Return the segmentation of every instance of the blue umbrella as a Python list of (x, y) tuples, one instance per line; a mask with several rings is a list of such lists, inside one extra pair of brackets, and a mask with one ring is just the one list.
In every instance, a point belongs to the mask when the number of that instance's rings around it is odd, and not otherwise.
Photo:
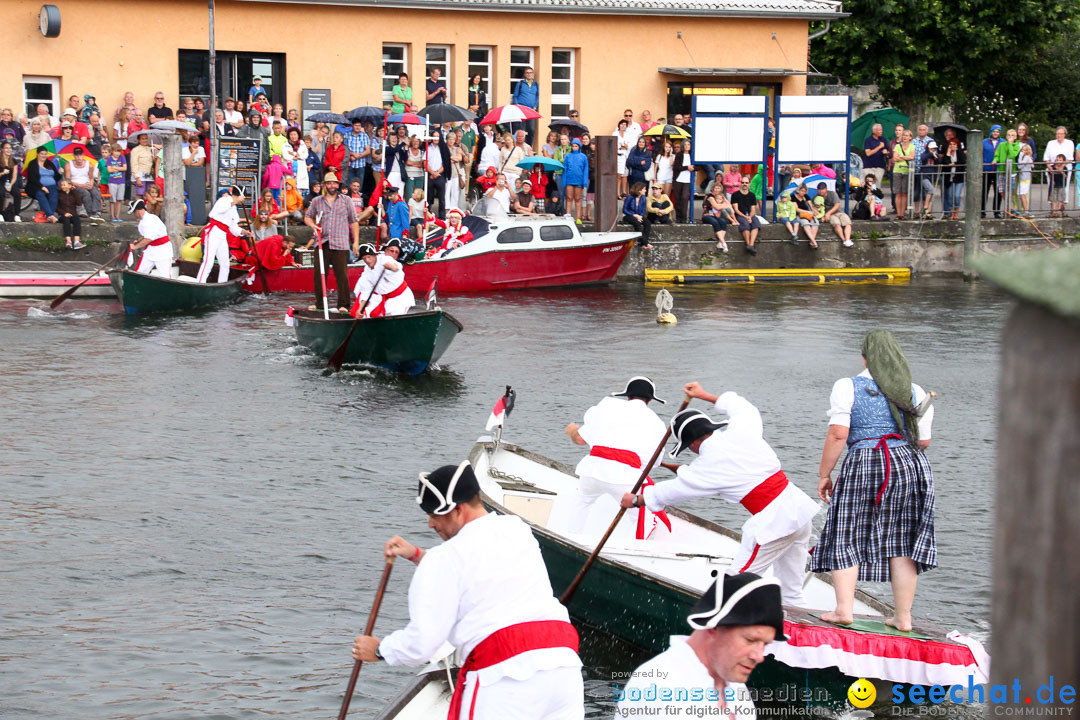
[(348, 119), (342, 114), (330, 112), (319, 112), (304, 118), (307, 120), (313, 122), (318, 122), (340, 124), (348, 123)]
[(519, 167), (528, 169), (539, 166), (546, 170), (553, 171), (561, 171), (564, 167), (563, 163), (551, 158), (540, 156), (533, 156), (520, 161), (516, 165)]
[(360, 106), (347, 112), (343, 113), (350, 122), (354, 119), (359, 119), (363, 121), (381, 122), (384, 117), (384, 111), (381, 107), (367, 106)]

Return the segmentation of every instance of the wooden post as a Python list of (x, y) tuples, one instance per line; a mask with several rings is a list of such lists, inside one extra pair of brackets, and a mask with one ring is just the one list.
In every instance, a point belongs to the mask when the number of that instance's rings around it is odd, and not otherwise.
[(174, 133), (163, 137), (163, 148), (164, 182), (165, 190), (163, 210), (163, 220), (174, 245), (174, 251), (178, 254), (183, 241), (185, 221), (184, 186), (185, 175), (182, 160), (182, 136)]
[(594, 170), (596, 179), (594, 209), (595, 227), (596, 231), (610, 231), (620, 215), (620, 208), (618, 198), (617, 149), (617, 138), (607, 134), (593, 137), (596, 166)]
[(982, 155), (983, 133), (979, 130), (970, 130), (967, 136), (966, 143), (967, 156), (966, 172), (964, 236), (965, 240), (964, 251), (963, 275), (966, 280), (977, 279), (978, 274), (974, 266), (974, 261), (980, 251), (981, 235), (982, 204), (983, 196), (982, 188), (983, 164)]

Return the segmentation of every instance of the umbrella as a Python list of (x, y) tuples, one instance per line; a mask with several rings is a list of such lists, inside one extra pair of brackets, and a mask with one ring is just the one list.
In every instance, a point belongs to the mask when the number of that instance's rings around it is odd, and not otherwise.
[(792, 181), (781, 191), (780, 195), (790, 195), (796, 190), (799, 184), (807, 184), (807, 198), (812, 199), (817, 193), (817, 187), (819, 183), (824, 182), (827, 186), (827, 190), (831, 190), (835, 191), (836, 180), (816, 173), (803, 177), (796, 181)]
[(318, 112), (306, 117), (306, 121), (315, 122), (342, 124), (348, 122), (348, 118), (342, 114), (330, 112)]
[(476, 115), (465, 108), (447, 103), (437, 103), (425, 107), (419, 111), (419, 115), (427, 118), (433, 124), (441, 124), (457, 122), (462, 122), (466, 120), (476, 120)]
[(85, 158), (96, 162), (98, 158), (91, 153), (83, 143), (65, 141), (61, 140), (53, 140), (56, 156), (64, 162), (71, 161), (74, 157), (74, 152), (77, 148), (82, 150)]
[(390, 115), (387, 119), (388, 123), (399, 124), (425, 125), (429, 122), (426, 119), (414, 113), (400, 113)]
[(553, 122), (549, 126), (550, 130), (558, 132), (566, 129), (571, 136), (580, 137), (581, 134), (589, 132), (588, 127), (581, 123), (574, 120), (566, 119)]
[(643, 133), (644, 136), (655, 136), (676, 137), (680, 139), (691, 139), (692, 136), (683, 128), (672, 125), (666, 124), (664, 125), (655, 125)]
[(50, 140), (37, 147), (33, 148), (26, 152), (24, 159), (23, 166), (24, 171), (28, 168), (30, 164), (36, 160), (39, 150), (44, 150), (52, 153), (56, 153), (55, 140)]
[(934, 126), (934, 137), (943, 147), (945, 144), (945, 138), (944, 134), (946, 129), (951, 129), (955, 131), (957, 139), (962, 143), (966, 143), (967, 135), (969, 130), (966, 126), (954, 123), (942, 123)]
[(359, 106), (350, 111), (343, 113), (350, 122), (355, 119), (365, 120), (374, 122), (383, 120), (385, 113), (383, 108), (371, 106)]
[(170, 134), (168, 131), (153, 129), (144, 129), (131, 133), (127, 138), (129, 142), (133, 140), (137, 141), (140, 136), (145, 135), (151, 138), (164, 136)]
[(151, 124), (151, 129), (165, 131), (169, 131), (180, 130), (186, 132), (190, 132), (194, 130), (192, 126), (184, 122), (173, 120), (163, 120)]
[(542, 117), (539, 113), (532, 109), (521, 105), (510, 104), (498, 107), (493, 109), (480, 121), (479, 125), (491, 125), (531, 120), (538, 119)]
[(892, 130), (897, 124), (908, 125), (909, 117), (895, 108), (887, 107), (871, 111), (864, 114), (851, 123), (850, 132), (850, 140), (852, 145), (862, 151), (866, 139), (871, 136), (873, 124), (881, 124), (884, 130), (883, 137), (886, 141), (892, 137)]
[(534, 156), (522, 160), (517, 163), (517, 167), (526, 168), (531, 168), (535, 166), (541, 167), (545, 170), (552, 171), (561, 171), (564, 167), (563, 163), (552, 158), (541, 156)]

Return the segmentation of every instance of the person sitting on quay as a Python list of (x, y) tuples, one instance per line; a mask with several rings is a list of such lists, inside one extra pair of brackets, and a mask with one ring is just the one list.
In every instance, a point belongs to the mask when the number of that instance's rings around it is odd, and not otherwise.
[(664, 189), (658, 184), (653, 184), (649, 195), (646, 202), (647, 216), (651, 224), (671, 224), (674, 214), (674, 206), (669, 197), (661, 191)]
[(384, 247), (382, 253), (378, 253), (372, 244), (366, 243), (360, 246), (358, 253), (366, 267), (358, 280), (354, 289), (356, 299), (349, 313), (354, 317), (364, 316), (368, 318), (406, 314), (415, 304), (414, 296), (406, 281), (403, 266), (399, 259), (401, 251), (401, 240), (393, 237)]
[(851, 216), (841, 211), (841, 201), (838, 194), (833, 190), (829, 190), (826, 182), (820, 182), (817, 187), (817, 196), (823, 199), (824, 212), (821, 220), (830, 224), (834, 232), (841, 241), (844, 247), (852, 247), (854, 244), (851, 238), (852, 228)]

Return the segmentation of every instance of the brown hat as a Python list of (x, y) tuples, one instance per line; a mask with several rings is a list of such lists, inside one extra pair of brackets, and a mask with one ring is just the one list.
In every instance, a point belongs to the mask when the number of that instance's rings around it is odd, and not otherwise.
[(322, 182), (324, 183), (331, 182), (340, 183), (339, 179), (336, 174), (332, 171), (325, 172)]

